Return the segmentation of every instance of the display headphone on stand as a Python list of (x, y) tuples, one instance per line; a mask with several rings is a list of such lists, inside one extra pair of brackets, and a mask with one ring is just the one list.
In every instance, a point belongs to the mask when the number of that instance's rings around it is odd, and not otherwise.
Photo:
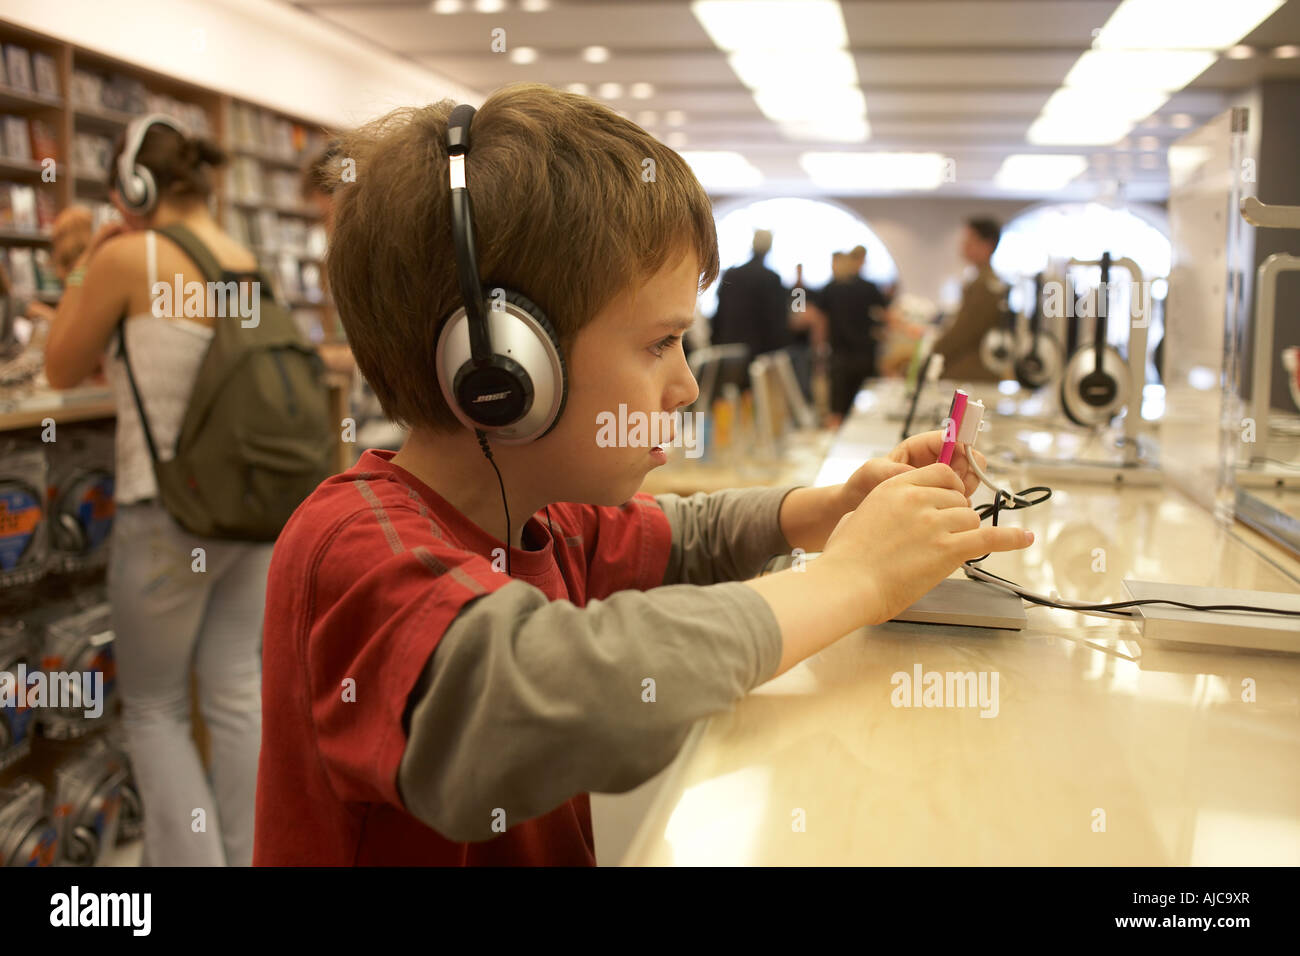
[(522, 444), (542, 437), (555, 427), (567, 399), (567, 373), (558, 337), (543, 311), (521, 292), (492, 287), (490, 308), (479, 276), (472, 205), (466, 179), (465, 161), (470, 149), (470, 125), (476, 110), (470, 105), (459, 105), (450, 113), (447, 132), (452, 220), (459, 285), (463, 305), (444, 320), (437, 341), (435, 361), (438, 382), (448, 406), (463, 425), (505, 445)]
[(159, 187), (154, 178), (152, 171), (138, 161), (138, 155), (148, 130), (156, 125), (168, 126), (185, 138), (188, 134), (177, 122), (164, 114), (154, 113), (133, 119), (128, 125), (124, 137), (123, 150), (119, 157), (115, 175), (115, 186), (125, 207), (131, 212), (140, 216), (148, 216), (153, 210), (159, 198)]
[(1042, 328), (1045, 319), (1043, 303), (1044, 283), (1044, 273), (1040, 272), (1035, 277), (1034, 305), (1030, 321), (1031, 337), (1029, 347), (1015, 362), (1015, 376), (1020, 385), (1029, 389), (1038, 389), (1048, 384), (1060, 375), (1063, 365), (1061, 348), (1056, 338)]
[(986, 332), (981, 341), (979, 350), (981, 361), (988, 371), (1001, 376), (1006, 376), (1011, 369), (1017, 357), (1017, 344), (1016, 315), (1009, 302), (1010, 287), (1004, 287), (998, 303), (999, 310), (1005, 324), (1003, 328), (993, 328)]
[(1100, 265), (1100, 284), (1096, 292), (1096, 317), (1093, 345), (1079, 348), (1069, 358), (1062, 378), (1061, 395), (1063, 411), (1072, 422), (1084, 426), (1098, 426), (1108, 422), (1125, 407), (1128, 396), (1128, 371), (1126, 362), (1116, 349), (1106, 344), (1109, 304), (1111, 257), (1107, 251), (1097, 263), (1071, 260), (1071, 264)]

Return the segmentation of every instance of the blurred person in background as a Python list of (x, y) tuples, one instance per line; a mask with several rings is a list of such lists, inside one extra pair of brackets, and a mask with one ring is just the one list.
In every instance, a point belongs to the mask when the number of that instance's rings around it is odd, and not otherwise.
[[(745, 263), (726, 270), (718, 286), (718, 306), (711, 323), (711, 341), (712, 345), (743, 344), (748, 347), (750, 359), (762, 354), (784, 348), (790, 341), (788, 322), (790, 298), (778, 274), (763, 263), (772, 246), (772, 233), (767, 230), (756, 230), (753, 238), (751, 259)], [(749, 388), (746, 364), (728, 362), (723, 375), (724, 380), (733, 381), (743, 389)]]
[(1006, 293), (1006, 287), (992, 270), (991, 259), (1000, 239), (1001, 225), (991, 218), (977, 217), (968, 220), (962, 234), (960, 250), (963, 260), (975, 269), (975, 277), (964, 286), (959, 311), (934, 346), (934, 351), (944, 356), (944, 377), (961, 382), (997, 382), (1001, 377), (984, 366), (979, 353), (981, 341), (987, 332), (1004, 324), (1001, 302)]
[[(184, 531), (161, 502), (153, 464), (119, 344), (124, 339), (148, 424), (163, 459), (174, 448), (193, 387), (220, 315), (163, 316), (156, 308), (155, 283), (207, 283), (201, 267), (177, 244), (154, 230), (175, 226), (185, 227), (225, 271), (246, 281), (259, 270), (255, 255), (222, 230), (209, 211), (213, 168), (224, 164), (225, 154), (211, 142), (187, 136), (171, 126), (154, 121), (141, 131), (132, 124), (126, 133), (140, 136), (136, 162), (152, 175), (157, 197), (151, 208), (136, 212), (124, 204), (116, 177), (126, 136), (120, 138), (110, 166), (109, 195), (123, 220), (102, 227), (72, 268), (45, 347), (45, 374), (52, 388), (71, 388), (83, 381), (103, 359), (112, 386), (116, 410), (115, 511), (108, 577), (117, 670), (127, 747), (144, 806), (145, 860), (153, 866), (251, 865), (255, 787), (261, 735), (261, 633), (272, 543), (204, 538)], [(191, 734), (190, 670), (197, 672), (200, 709), (211, 740), (211, 776), (206, 772)], [(209, 807), (205, 831), (192, 830), (192, 812)], [(196, 548), (204, 555), (205, 573), (193, 573)]]
[(830, 348), (830, 427), (836, 427), (852, 406), (855, 394), (864, 380), (876, 375), (876, 353), (888, 303), (880, 289), (860, 274), (865, 261), (865, 248), (861, 252), (835, 253), (832, 259), (832, 280), (815, 295), (815, 304), (827, 317)]

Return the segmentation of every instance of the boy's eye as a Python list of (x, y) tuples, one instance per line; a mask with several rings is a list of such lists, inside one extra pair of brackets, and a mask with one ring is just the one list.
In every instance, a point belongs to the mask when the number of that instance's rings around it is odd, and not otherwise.
[(673, 334), (666, 337), (662, 340), (651, 347), (652, 353), (659, 357), (667, 350), (675, 347), (682, 337), (677, 334)]

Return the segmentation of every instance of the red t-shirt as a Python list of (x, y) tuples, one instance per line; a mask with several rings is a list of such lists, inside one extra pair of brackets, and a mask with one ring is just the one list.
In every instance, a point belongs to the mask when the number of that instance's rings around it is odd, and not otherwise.
[[(256, 802), (255, 865), (437, 865), (526, 864), (595, 865), (589, 796), (579, 793), (546, 815), (516, 824), (494, 840), (472, 843), (450, 842), (404, 809), (397, 787), (398, 769), (407, 741), (401, 720), (411, 692), (443, 634), (465, 604), (510, 582), (503, 571), (492, 570), (493, 549), (503, 546), (406, 470), (391, 463), (394, 452), (370, 449), (352, 469), (324, 481), (295, 512), (277, 540), (269, 572), (263, 639), (263, 731)], [(660, 586), (669, 556), (671, 532), (666, 516), (650, 496), (640, 493), (619, 508), (559, 503), (549, 507), (553, 537), (542, 512), (532, 517), (524, 540), (546, 541), (541, 551), (510, 551), (512, 576), (578, 606), (621, 590)]]

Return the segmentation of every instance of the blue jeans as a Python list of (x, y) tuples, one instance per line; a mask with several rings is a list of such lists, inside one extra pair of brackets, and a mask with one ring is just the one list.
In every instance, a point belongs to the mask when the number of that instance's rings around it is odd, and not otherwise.
[[(118, 506), (114, 522), (108, 584), (115, 634), (114, 650), (126, 741), (144, 811), (144, 859), (151, 865), (176, 866), (251, 865), (256, 778), (261, 730), (261, 632), (271, 544), (222, 541), (193, 536), (180, 528), (160, 505), (152, 502)], [(206, 774), (191, 736), (190, 669), (197, 671), (200, 709), (211, 739), (211, 781)], [(206, 570), (194, 571), (194, 548), (204, 548)], [(202, 808), (205, 827), (196, 833), (198, 810)]]

